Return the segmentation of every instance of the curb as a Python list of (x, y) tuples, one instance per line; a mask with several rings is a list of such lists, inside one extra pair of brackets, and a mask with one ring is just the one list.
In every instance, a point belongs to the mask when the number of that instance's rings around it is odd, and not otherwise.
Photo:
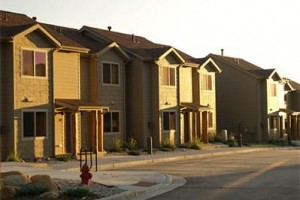
[[(146, 160), (134, 161), (124, 162), (118, 163), (106, 164), (98, 165), (98, 170), (103, 170), (116, 169), (124, 167), (136, 166), (141, 165), (157, 163), (161, 163), (168, 162), (184, 160), (199, 158), (203, 158), (217, 156), (231, 155), (234, 154), (245, 153), (254, 152), (267, 151), (275, 149), (276, 148), (256, 148), (254, 149), (246, 149), (238, 150), (223, 152), (213, 152), (200, 154), (192, 155), (188, 155), (172, 157), (164, 158), (155, 158)], [(72, 170), (74, 169), (70, 169), (68, 170)]]
[(159, 183), (151, 187), (145, 188), (142, 187), (138, 189), (130, 191), (126, 191), (118, 194), (106, 197), (99, 199), (100, 200), (126, 200), (136, 198), (141, 195), (145, 194), (147, 192), (155, 191), (161, 189), (170, 185), (171, 183), (172, 185), (172, 176), (165, 173), (161, 173), (165, 178), (165, 180), (161, 183)]

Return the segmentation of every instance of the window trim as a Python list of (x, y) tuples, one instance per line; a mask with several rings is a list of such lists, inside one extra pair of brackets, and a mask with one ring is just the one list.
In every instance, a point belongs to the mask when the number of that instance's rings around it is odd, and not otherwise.
[[(177, 129), (177, 123), (178, 125), (177, 118), (177, 111), (175, 110), (165, 110), (163, 111), (162, 112), (162, 128), (163, 132), (176, 131)], [(171, 113), (171, 112), (175, 114), (175, 129), (170, 129), (170, 117), (169, 120), (169, 129), (166, 130), (164, 126), (164, 114), (167, 113)]]
[(208, 112), (208, 128), (213, 128), (214, 126), (214, 122), (213, 124), (214, 120), (213, 112)]
[[(201, 77), (201, 90), (204, 91), (213, 91), (213, 76), (210, 74), (202, 73), (200, 77)], [(205, 89), (203, 83), (204, 81), (204, 76), (206, 77), (205, 81), (206, 79), (205, 86), (206, 86)], [(210, 77), (210, 88), (209, 85), (209, 80), (208, 82), (209, 78), (207, 77)]]
[[(22, 136), (22, 140), (26, 141), (27, 140), (33, 140), (48, 139), (48, 121), (49, 123), (48, 114), (48, 110), (46, 109), (23, 109), (21, 113), (21, 118), (22, 128), (21, 132)], [(35, 113), (40, 112), (45, 112), (46, 114), (46, 136), (38, 136), (37, 138), (36, 133), (36, 114), (34, 114), (34, 136), (32, 137), (24, 137), (24, 113), (26, 113), (27, 112), (31, 112)]]
[(278, 96), (277, 93), (278, 93), (277, 90), (277, 84), (274, 82), (270, 83), (269, 84), (269, 96), (272, 97), (277, 97)]
[[(102, 61), (101, 66), (101, 71), (102, 85), (105, 86), (120, 86), (121, 79), (120, 74), (121, 76), (121, 67), (120, 63), (116, 62), (106, 61)], [(114, 64), (118, 66), (118, 84), (110, 83), (104, 83), (104, 64), (108, 64), (110, 65), (110, 69), (112, 69), (111, 65), (112, 67), (112, 64)], [(110, 72), (110, 82), (112, 82), (112, 70)]]
[[(176, 67), (168, 66), (162, 66), (162, 86), (165, 87), (172, 87), (172, 88), (176, 87), (177, 78), (176, 75)], [(168, 83), (166, 86), (164, 83), (164, 68), (167, 68), (168, 70)], [(170, 69), (174, 69), (174, 85), (172, 85), (170, 84), (171, 80), (170, 76), (171, 72), (170, 74)]]
[[(103, 131), (104, 135), (117, 135), (121, 133), (121, 111), (119, 110), (109, 110), (109, 111), (104, 113), (103, 116)], [(119, 131), (117, 132), (105, 132), (104, 127), (105, 126), (104, 123), (105, 125), (104, 118), (104, 114), (105, 114), (108, 113), (117, 113), (119, 114), (118, 118), (119, 122)], [(110, 119), (112, 123), (112, 121), (112, 116), (111, 114), (111, 119)], [(111, 125), (110, 129), (111, 128), (112, 131), (112, 124)]]
[[(48, 77), (48, 51), (43, 49), (33, 48), (21, 48), (21, 61), (20, 59), (21, 67), (21, 76), (22, 78), (26, 78), (43, 79), (47, 79)], [(23, 75), (23, 51), (33, 51), (34, 53), (34, 74), (33, 76), (27, 75)], [(36, 52), (40, 52), (45, 53), (45, 76), (36, 76), (35, 59), (35, 54)]]

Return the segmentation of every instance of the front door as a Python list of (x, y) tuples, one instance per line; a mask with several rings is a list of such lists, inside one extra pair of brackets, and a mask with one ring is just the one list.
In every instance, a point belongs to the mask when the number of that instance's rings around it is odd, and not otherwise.
[(208, 124), (207, 120), (208, 116), (208, 112), (206, 111), (204, 112), (202, 112), (202, 142), (207, 143), (208, 143)]
[(66, 112), (64, 116), (64, 141), (65, 153), (72, 153), (72, 143), (73, 141), (71, 131), (72, 133), (72, 121), (71, 114), (70, 112)]
[(190, 113), (186, 112), (184, 114), (184, 143), (186, 143), (190, 142), (190, 125), (189, 114)]

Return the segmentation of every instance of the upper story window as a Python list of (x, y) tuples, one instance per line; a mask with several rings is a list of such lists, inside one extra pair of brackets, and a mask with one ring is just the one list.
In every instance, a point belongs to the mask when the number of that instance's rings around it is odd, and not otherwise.
[(22, 75), (25, 76), (42, 77), (46, 77), (46, 52), (37, 51), (31, 50), (22, 50)]
[(120, 84), (119, 83), (119, 73), (120, 69), (119, 68), (119, 64), (113, 63), (103, 63), (102, 66), (102, 70), (103, 74), (102, 75), (103, 80), (103, 84), (116, 85)]
[(271, 83), (269, 87), (270, 91), (270, 96), (276, 97), (277, 95), (277, 88), (275, 83)]
[(176, 85), (175, 81), (176, 83), (175, 78), (175, 70), (176, 70), (175, 68), (167, 67), (163, 67), (163, 85), (168, 86), (174, 86)]
[(166, 131), (172, 130), (176, 130), (176, 112), (172, 111), (166, 111), (168, 112), (163, 112), (163, 130)]
[(119, 133), (120, 131), (120, 112), (108, 112), (104, 114), (104, 132), (107, 133)]
[(201, 86), (202, 90), (212, 90), (212, 76), (207, 74), (202, 74), (201, 77)]
[(47, 135), (47, 112), (45, 111), (41, 111), (38, 110), (34, 111), (24, 111), (23, 114), (23, 137), (26, 138), (46, 137)]

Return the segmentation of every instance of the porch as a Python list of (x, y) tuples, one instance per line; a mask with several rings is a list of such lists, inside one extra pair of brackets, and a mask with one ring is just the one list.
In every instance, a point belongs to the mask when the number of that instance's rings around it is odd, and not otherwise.
[(54, 125), (55, 129), (55, 155), (68, 154), (76, 157), (79, 155), (81, 147), (85, 147), (89, 149), (96, 149), (99, 154), (104, 153), (103, 136), (103, 114), (110, 109), (104, 106), (98, 105), (87, 101), (76, 99), (55, 99), (55, 120)]

